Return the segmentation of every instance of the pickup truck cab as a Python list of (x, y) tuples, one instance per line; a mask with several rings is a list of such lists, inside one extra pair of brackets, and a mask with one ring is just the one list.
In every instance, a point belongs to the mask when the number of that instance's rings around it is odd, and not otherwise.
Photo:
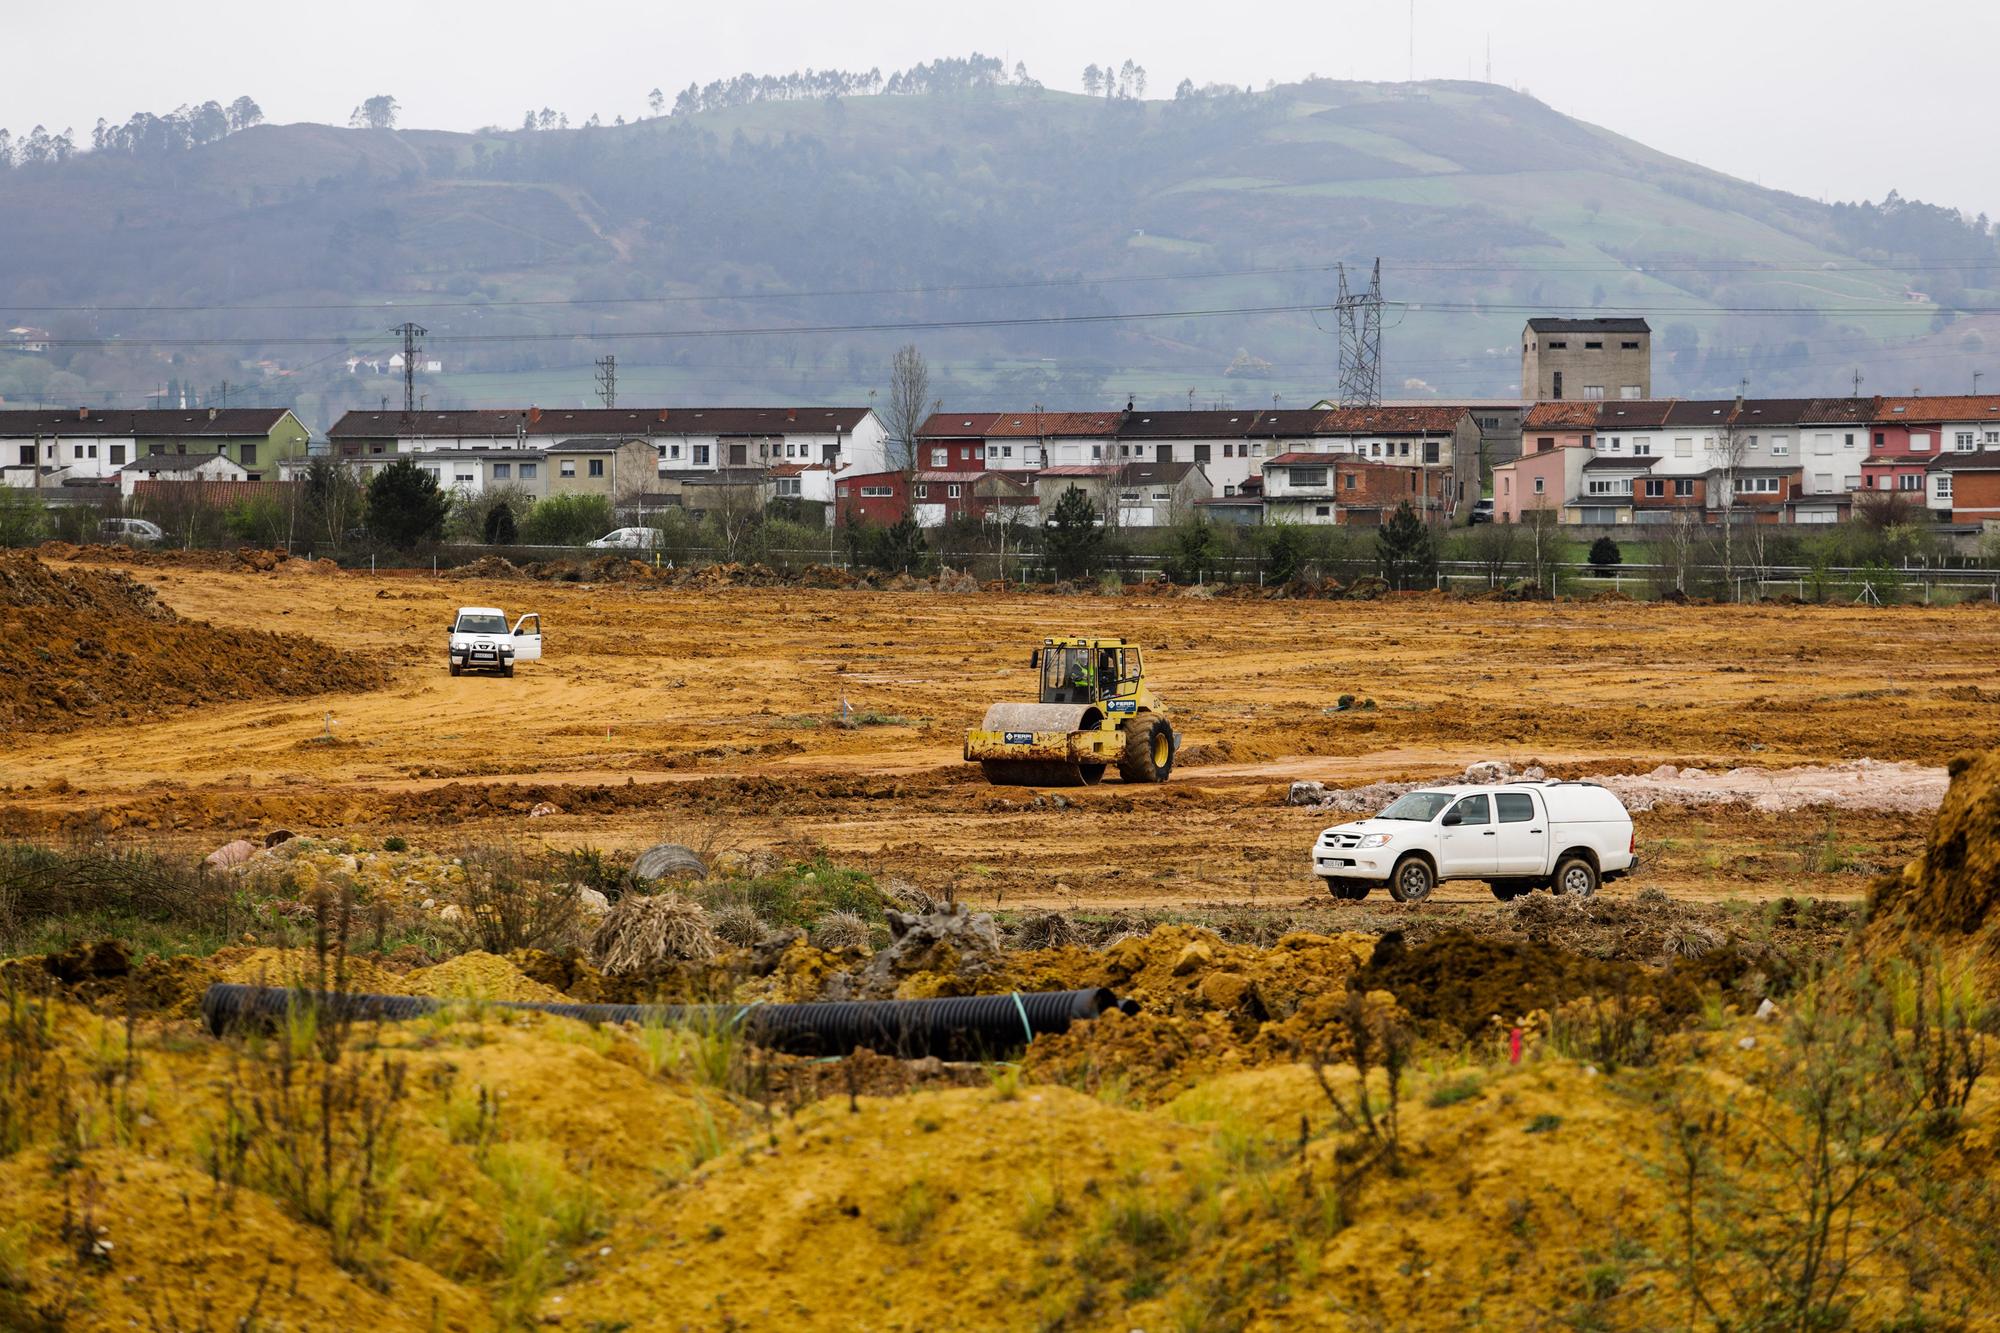
[(516, 663), (541, 660), (542, 637), (538, 612), (521, 616), (510, 631), (505, 613), (496, 607), (461, 607), (449, 628), (448, 663), (450, 675), (457, 676), (468, 670), (486, 670), (512, 677)]
[(1632, 819), (1614, 792), (1593, 783), (1548, 781), (1487, 786), (1444, 785), (1411, 791), (1372, 818), (1323, 830), (1312, 850), (1313, 869), (1338, 899), (1360, 900), (1377, 884), (1386, 884), (1392, 897), (1401, 902), (1422, 901), (1443, 880), (1485, 880), (1503, 902), (1541, 887), (1578, 897), (1594, 894), (1601, 882), (1629, 873), (1638, 866)]

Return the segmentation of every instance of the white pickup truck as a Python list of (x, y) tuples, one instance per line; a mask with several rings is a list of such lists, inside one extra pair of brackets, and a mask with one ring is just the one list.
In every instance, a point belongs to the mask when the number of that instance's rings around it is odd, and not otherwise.
[(521, 616), (510, 631), (505, 613), (495, 607), (461, 607), (449, 629), (448, 662), (450, 675), (457, 676), (468, 670), (490, 670), (511, 677), (517, 663), (541, 660), (542, 636), (538, 612)]
[(1632, 819), (1614, 792), (1592, 783), (1549, 781), (1488, 786), (1441, 786), (1409, 792), (1373, 818), (1327, 828), (1312, 848), (1313, 869), (1338, 899), (1360, 900), (1377, 884), (1386, 883), (1392, 897), (1401, 902), (1422, 901), (1443, 880), (1487, 880), (1503, 902), (1540, 887), (1575, 896), (1593, 895), (1601, 882), (1632, 872), (1638, 865)]

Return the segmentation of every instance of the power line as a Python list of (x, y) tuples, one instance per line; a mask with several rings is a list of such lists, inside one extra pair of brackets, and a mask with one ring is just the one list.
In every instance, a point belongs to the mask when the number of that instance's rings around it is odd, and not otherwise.
[(424, 336), (428, 330), (413, 322), (405, 322), (391, 331), (401, 334), (403, 342), (404, 414), (410, 416), (416, 409), (416, 398), (414, 386), (416, 362), (416, 340)]
[(616, 407), (617, 385), (617, 359), (615, 354), (608, 354), (595, 362), (597, 369), (596, 380), (599, 386), (597, 394), (606, 409)]

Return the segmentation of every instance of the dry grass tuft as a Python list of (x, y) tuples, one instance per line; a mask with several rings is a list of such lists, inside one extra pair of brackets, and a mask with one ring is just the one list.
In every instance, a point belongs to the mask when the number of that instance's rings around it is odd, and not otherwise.
[(1058, 948), (1081, 943), (1081, 934), (1073, 922), (1063, 913), (1050, 911), (1024, 918), (1013, 932), (1012, 943), (1015, 948), (1026, 950)]
[(742, 947), (752, 946), (764, 937), (769, 928), (753, 909), (743, 904), (733, 904), (721, 908), (711, 916), (711, 929), (718, 940), (731, 945)]
[(850, 911), (833, 911), (824, 916), (812, 927), (811, 938), (813, 945), (828, 951), (868, 947), (870, 939), (868, 923), (859, 915)]
[(615, 903), (589, 941), (592, 962), (607, 975), (625, 975), (647, 972), (665, 964), (708, 961), (717, 954), (717, 942), (707, 914), (699, 904), (677, 893), (650, 895), (628, 894)]

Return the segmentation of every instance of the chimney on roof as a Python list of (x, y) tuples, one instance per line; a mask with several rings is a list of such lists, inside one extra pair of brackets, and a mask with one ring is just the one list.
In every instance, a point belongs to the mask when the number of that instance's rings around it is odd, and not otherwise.
[(667, 421), (669, 417), (669, 409), (661, 408), (657, 414), (657, 420), (663, 423)]
[(208, 408), (207, 419), (211, 422), (216, 421), (218, 414), (218, 409), (214, 407)]
[(797, 418), (797, 412), (796, 408), (788, 408), (786, 417), (787, 423), (796, 422)]
[(1128, 400), (1124, 410), (1128, 413), (1131, 413), (1134, 409), (1135, 401), (1132, 397), (1128, 397)]
[(86, 405), (78, 408), (78, 418), (81, 420), (87, 420), (89, 417), (89, 409)]
[(527, 416), (529, 424), (534, 425), (540, 423), (542, 416), (542, 410), (537, 406), (530, 406)]

